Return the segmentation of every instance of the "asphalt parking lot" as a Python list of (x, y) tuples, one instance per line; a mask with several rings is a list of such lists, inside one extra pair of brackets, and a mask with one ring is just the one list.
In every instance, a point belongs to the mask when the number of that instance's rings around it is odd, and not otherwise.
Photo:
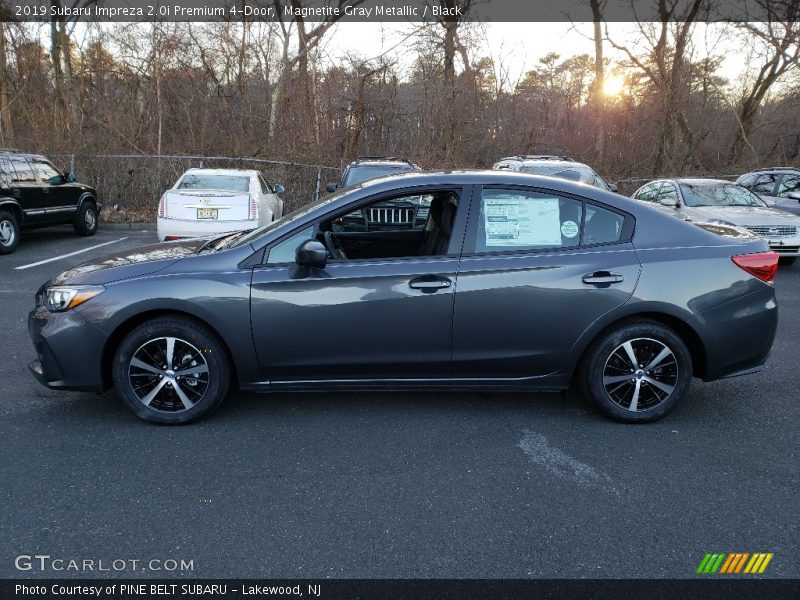
[[(765, 577), (800, 578), (798, 434), (800, 419), (800, 264), (781, 268), (777, 280), (781, 325), (771, 358), (762, 374), (706, 384), (694, 382), (690, 398), (672, 416), (651, 425), (625, 426), (606, 420), (579, 397), (550, 394), (434, 393), (236, 394), (208, 419), (193, 426), (167, 428), (144, 424), (122, 407), (112, 392), (102, 395), (54, 392), (37, 384), (25, 366), (34, 356), (25, 325), (35, 290), (51, 276), (86, 259), (156, 240), (154, 231), (103, 229), (92, 238), (77, 238), (68, 227), (24, 233), (16, 254), (0, 257), (3, 338), (0, 501), (4, 507), (0, 541), (0, 577), (78, 577), (87, 573), (18, 571), (13, 564), (19, 554), (43, 554), (66, 559), (193, 560), (193, 572), (123, 572), (123, 576), (160, 576), (292, 578), (619, 578), (691, 577), (706, 552), (774, 552)], [(104, 246), (38, 265), (34, 264), (100, 244)]]

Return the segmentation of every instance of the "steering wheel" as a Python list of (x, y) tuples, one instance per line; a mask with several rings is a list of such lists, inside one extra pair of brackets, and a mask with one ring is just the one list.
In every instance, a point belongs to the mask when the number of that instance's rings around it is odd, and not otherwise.
[(324, 239), (325, 245), (329, 252), (331, 256), (334, 260), (346, 260), (346, 256), (342, 248), (336, 244), (337, 242), (332, 232), (330, 231), (324, 231)]

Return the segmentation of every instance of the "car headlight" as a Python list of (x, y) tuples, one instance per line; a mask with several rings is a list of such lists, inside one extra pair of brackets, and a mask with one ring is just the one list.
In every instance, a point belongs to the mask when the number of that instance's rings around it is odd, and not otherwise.
[(101, 286), (54, 286), (45, 289), (44, 298), (44, 303), (48, 310), (52, 312), (62, 312), (74, 308), (105, 291), (105, 288)]
[(711, 223), (728, 226), (736, 227), (736, 224), (726, 220), (720, 219), (714, 218), (716, 219), (710, 219), (709, 222)]

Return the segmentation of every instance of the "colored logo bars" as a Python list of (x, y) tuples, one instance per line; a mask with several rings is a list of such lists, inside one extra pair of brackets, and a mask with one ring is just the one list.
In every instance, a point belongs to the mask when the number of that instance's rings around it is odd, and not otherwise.
[(760, 574), (764, 572), (774, 555), (773, 553), (706, 553), (704, 557), (697, 568), (696, 573), (701, 574), (737, 574), (741, 573), (750, 574)]

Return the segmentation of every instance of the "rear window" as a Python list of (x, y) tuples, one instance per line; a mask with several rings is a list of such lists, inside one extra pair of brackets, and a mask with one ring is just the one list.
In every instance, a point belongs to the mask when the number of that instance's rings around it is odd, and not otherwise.
[(409, 165), (365, 165), (351, 167), (348, 171), (344, 182), (344, 186), (348, 186), (363, 182), (369, 179), (378, 177), (412, 171), (414, 169)]
[(249, 192), (249, 178), (242, 176), (219, 175), (207, 174), (187, 174), (181, 180), (177, 187), (178, 189), (211, 190), (238, 192)]
[(525, 164), (522, 168), (523, 172), (534, 174), (558, 177), (564, 179), (581, 182), (605, 190), (609, 189), (605, 183), (592, 169), (585, 165), (579, 164), (561, 165), (545, 164)]

